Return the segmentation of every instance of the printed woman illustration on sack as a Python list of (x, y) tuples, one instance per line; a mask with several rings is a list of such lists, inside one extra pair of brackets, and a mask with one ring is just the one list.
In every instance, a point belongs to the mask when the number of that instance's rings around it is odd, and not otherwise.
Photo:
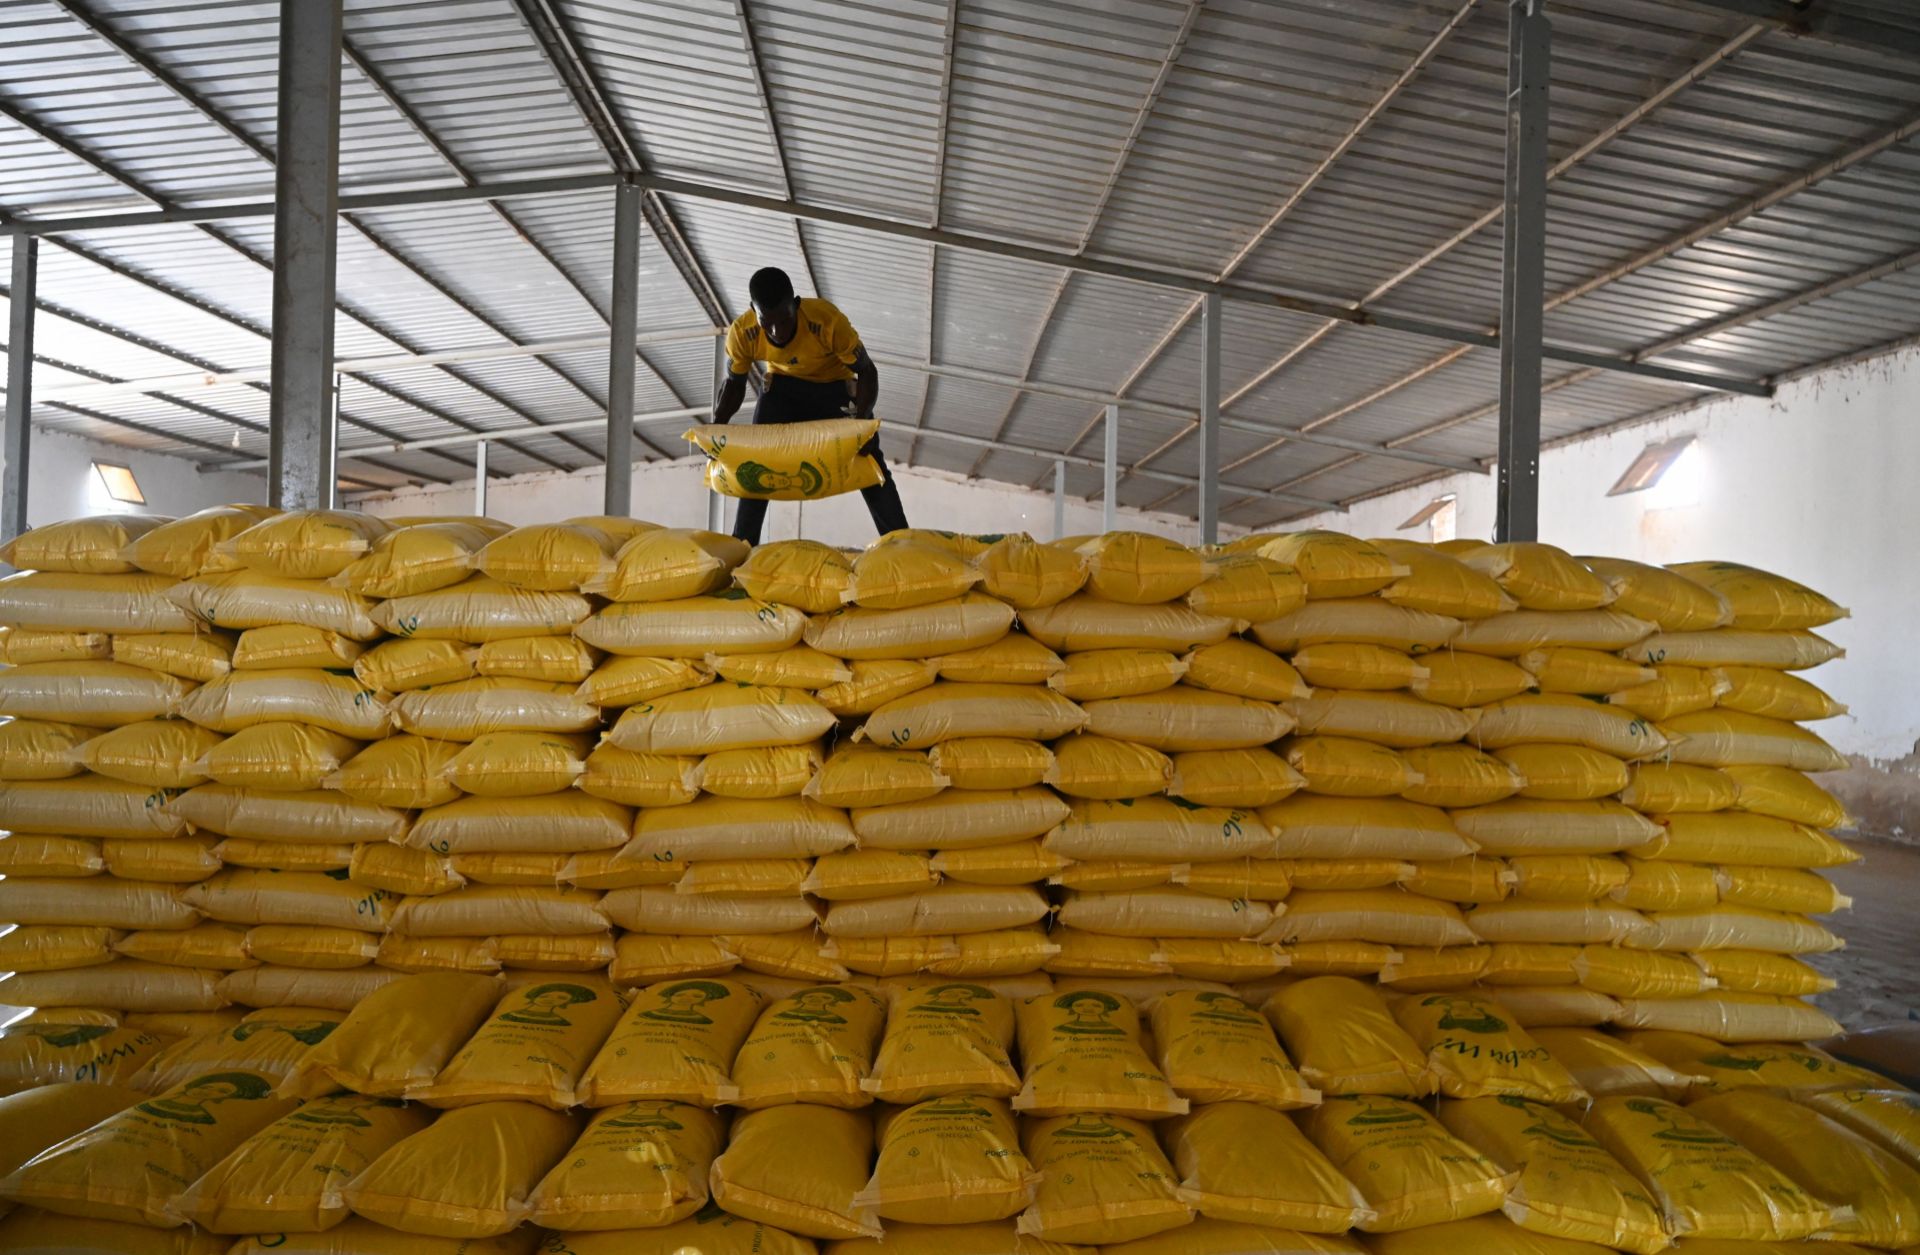
[(211, 1125), (218, 1123), (216, 1117), (208, 1108), (230, 1100), (251, 1101), (266, 1098), (272, 1089), (270, 1083), (263, 1077), (249, 1073), (231, 1072), (204, 1075), (188, 1082), (175, 1093), (160, 1096), (137, 1105), (136, 1110), (165, 1121), (184, 1124)]
[(546, 1027), (572, 1027), (572, 1021), (559, 1013), (576, 1004), (597, 1001), (597, 995), (591, 990), (578, 985), (553, 983), (533, 987), (523, 992), (524, 1005), (517, 1010), (506, 1012), (497, 1017), (499, 1022)]
[(1107, 1017), (1119, 1010), (1121, 1005), (1116, 997), (1096, 991), (1084, 991), (1056, 997), (1053, 1006), (1069, 1013), (1070, 1019), (1054, 1027), (1056, 1033), (1078, 1036), (1126, 1037), (1125, 1029), (1108, 1022)]
[(845, 990), (830, 986), (823, 986), (797, 992), (792, 997), (795, 1006), (776, 1013), (773, 1018), (792, 1021), (843, 1025), (848, 1021), (832, 1009), (833, 1005), (853, 1002), (853, 995)]
[(640, 1018), (662, 1022), (706, 1026), (714, 1022), (702, 1009), (708, 1002), (726, 999), (731, 993), (723, 986), (713, 981), (685, 981), (667, 987), (659, 992), (661, 1006), (640, 1012)]

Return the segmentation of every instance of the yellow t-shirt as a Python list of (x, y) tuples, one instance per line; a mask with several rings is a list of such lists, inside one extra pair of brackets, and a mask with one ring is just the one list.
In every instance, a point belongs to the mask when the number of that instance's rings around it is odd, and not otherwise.
[(852, 365), (861, 346), (860, 337), (844, 314), (827, 300), (815, 297), (800, 299), (798, 324), (791, 342), (780, 346), (773, 345), (762, 330), (755, 312), (751, 307), (729, 325), (725, 345), (732, 375), (746, 375), (754, 361), (764, 362), (770, 372), (813, 382), (830, 382), (854, 378)]

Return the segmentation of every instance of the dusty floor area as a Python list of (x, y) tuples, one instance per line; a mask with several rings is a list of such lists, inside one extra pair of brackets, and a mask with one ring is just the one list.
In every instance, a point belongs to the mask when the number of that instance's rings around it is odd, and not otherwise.
[(1816, 1002), (1851, 1030), (1920, 1018), (1920, 847), (1892, 842), (1857, 839), (1849, 842), (1865, 856), (1859, 863), (1827, 871), (1833, 881), (1854, 900), (1852, 909), (1824, 918), (1827, 925), (1847, 940), (1847, 948), (1829, 955), (1813, 956), (1809, 961), (1839, 982), (1837, 989), (1818, 998)]

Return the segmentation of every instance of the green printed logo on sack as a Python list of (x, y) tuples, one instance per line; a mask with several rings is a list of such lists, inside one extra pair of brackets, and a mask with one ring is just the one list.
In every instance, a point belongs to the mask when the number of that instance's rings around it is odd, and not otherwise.
[(798, 991), (790, 997), (794, 1006), (775, 1012), (771, 1018), (780, 1021), (844, 1025), (848, 1021), (833, 1009), (836, 1005), (854, 1002), (854, 996), (846, 990), (831, 986), (821, 986)]
[(135, 1110), (159, 1119), (181, 1124), (214, 1125), (218, 1121), (209, 1108), (231, 1101), (254, 1101), (267, 1098), (273, 1088), (265, 1078), (251, 1073), (229, 1072), (203, 1075), (192, 1080), (175, 1092), (138, 1104)]
[(1054, 1027), (1053, 1031), (1056, 1036), (1083, 1037), (1126, 1037), (1126, 1029), (1109, 1022), (1109, 1017), (1121, 1009), (1121, 1002), (1111, 995), (1095, 991), (1081, 991), (1057, 997), (1053, 1003), (1056, 1008), (1068, 1012), (1070, 1018)]
[(707, 1003), (726, 999), (732, 995), (725, 986), (713, 981), (694, 980), (681, 982), (662, 989), (659, 994), (660, 1006), (640, 1011), (639, 1017), (647, 1020), (675, 1024), (709, 1026), (714, 1022), (703, 1010)]
[(1647, 1116), (1663, 1126), (1649, 1135), (1655, 1140), (1679, 1143), (1692, 1146), (1738, 1147), (1738, 1142), (1720, 1133), (1671, 1104), (1642, 1099), (1633, 1099), (1625, 1104), (1628, 1110)]
[(935, 987), (926, 991), (927, 1000), (906, 1008), (907, 1014), (980, 1017), (981, 1011), (970, 1003), (979, 999), (991, 1000), (994, 996), (992, 991), (982, 986), (967, 984), (950, 984)]
[(547, 983), (522, 990), (522, 1006), (497, 1015), (496, 1022), (530, 1026), (568, 1028), (573, 1022), (561, 1013), (574, 1005), (593, 1002), (599, 997), (594, 991), (583, 986), (563, 983)]

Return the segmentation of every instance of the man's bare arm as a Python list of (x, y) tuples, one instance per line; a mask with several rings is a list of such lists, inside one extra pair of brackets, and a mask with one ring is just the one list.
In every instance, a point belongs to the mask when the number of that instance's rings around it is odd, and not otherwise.
[(853, 368), (855, 372), (854, 407), (855, 416), (861, 418), (872, 418), (879, 391), (879, 378), (877, 368), (863, 346), (857, 349)]
[(733, 375), (729, 372), (717, 393), (713, 407), (713, 422), (720, 424), (728, 423), (741, 406), (747, 390), (747, 375)]

